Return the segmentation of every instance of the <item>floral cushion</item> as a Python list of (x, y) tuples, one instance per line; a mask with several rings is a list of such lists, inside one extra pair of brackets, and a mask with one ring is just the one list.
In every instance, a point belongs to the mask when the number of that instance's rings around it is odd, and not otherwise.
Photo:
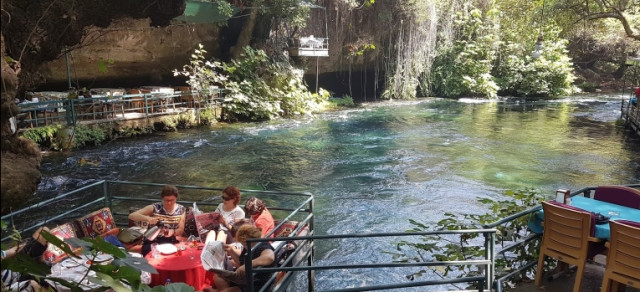
[[(274, 232), (274, 236), (272, 237), (286, 237), (290, 236), (292, 232), (297, 228), (298, 222), (296, 221), (287, 221), (280, 227)], [(277, 221), (279, 222), (275, 222), (275, 226), (279, 225), (280, 224), (280, 220)]]
[(110, 208), (106, 207), (83, 217), (75, 221), (78, 226), (78, 236), (85, 237), (89, 237), (93, 238), (104, 234), (116, 227)]
[[(53, 228), (49, 232), (57, 237), (62, 240), (69, 238), (72, 238), (76, 237), (75, 227), (70, 223), (66, 223)], [(51, 263), (55, 263), (59, 261), (67, 256), (63, 250), (52, 244), (48, 244), (46, 249), (43, 255), (45, 261)]]

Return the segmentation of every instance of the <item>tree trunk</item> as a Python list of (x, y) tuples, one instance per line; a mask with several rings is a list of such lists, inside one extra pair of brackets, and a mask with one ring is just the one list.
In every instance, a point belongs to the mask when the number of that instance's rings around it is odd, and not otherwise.
[(251, 44), (251, 41), (255, 24), (258, 16), (258, 11), (255, 9), (250, 9), (249, 16), (245, 22), (243, 26), (235, 46), (231, 48), (231, 57), (234, 59), (239, 59), (241, 54), (244, 52), (243, 48)]

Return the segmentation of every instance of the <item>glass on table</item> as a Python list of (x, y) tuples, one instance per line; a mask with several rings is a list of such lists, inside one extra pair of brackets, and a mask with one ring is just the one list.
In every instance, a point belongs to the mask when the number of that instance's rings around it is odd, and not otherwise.
[(607, 214), (611, 217), (616, 217), (620, 215), (619, 212), (613, 211), (614, 210), (610, 211)]
[(160, 253), (157, 248), (158, 243), (152, 243), (151, 248), (152, 257), (154, 258), (158, 258), (160, 254)]
[(200, 238), (196, 236), (194, 236), (191, 241), (191, 243), (193, 248), (197, 248), (199, 241), (200, 243)]

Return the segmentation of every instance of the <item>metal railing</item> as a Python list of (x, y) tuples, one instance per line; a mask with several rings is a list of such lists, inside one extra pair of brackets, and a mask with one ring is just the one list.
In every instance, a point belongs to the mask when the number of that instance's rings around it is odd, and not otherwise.
[[(510, 279), (519, 274), (523, 273), (537, 265), (537, 258), (534, 260), (523, 264), (519, 267), (511, 269), (512, 271), (496, 279), (495, 276), (495, 270), (491, 271), (490, 279), (493, 284), (493, 288), (498, 292), (502, 292), (502, 283)], [(539, 205), (489, 224), (483, 226), (486, 228), (495, 228), (501, 225), (507, 224), (515, 220), (528, 216), (542, 209), (542, 205)], [(497, 257), (497, 255), (504, 256), (504, 254), (529, 242), (536, 239), (541, 238), (541, 234), (537, 234), (530, 232), (529, 236), (524, 237), (521, 241), (514, 242), (510, 245), (496, 251), (494, 255), (491, 257), (494, 261)], [(571, 196), (581, 196), (591, 198), (593, 198), (597, 187), (593, 186), (594, 187), (586, 187), (573, 192), (572, 192)], [(624, 186), (635, 188), (640, 188), (640, 184), (628, 184)], [(496, 242), (495, 237), (490, 241), (494, 243)], [(493, 266), (491, 267), (495, 267), (495, 261)]]
[[(407, 262), (360, 263), (337, 265), (320, 265), (309, 262), (305, 265), (298, 261), (291, 266), (283, 265), (271, 268), (247, 266), (246, 271), (247, 275), (254, 274), (273, 274), (268, 282), (258, 291), (262, 292), (275, 285), (273, 291), (286, 291), (287, 285), (277, 284), (277, 273), (282, 272), (288, 273), (305, 271), (313, 275), (315, 271), (342, 270), (372, 270), (384, 268), (440, 267), (449, 266), (466, 266), (471, 265), (484, 267), (480, 270), (486, 271), (491, 269), (492, 261), (489, 257), (490, 253), (485, 253), (484, 258), (452, 261), (439, 261)], [(468, 230), (461, 230), (422, 232), (369, 233), (365, 234), (323, 235), (297, 236), (283, 238), (259, 239), (246, 240), (249, 246), (263, 242), (288, 240), (293, 241), (302, 241), (314, 246), (319, 245), (324, 241), (332, 241), (340, 239), (349, 239), (358, 240), (376, 238), (395, 240), (406, 237), (417, 237), (439, 235), (456, 235), (480, 233), (485, 235), (485, 245), (489, 246), (488, 241), (496, 231), (495, 229), (472, 229)], [(488, 274), (481, 276), (466, 276), (454, 278), (445, 278), (436, 280), (416, 281), (361, 286), (352, 288), (341, 288), (321, 291), (364, 291), (381, 290), (464, 283), (477, 283), (477, 289), (463, 291), (483, 291), (489, 287)], [(306, 291), (316, 291), (314, 281), (310, 281)], [(247, 280), (248, 290), (253, 291), (252, 281)], [(245, 263), (253, 257), (250, 250), (246, 256)], [(305, 252), (302, 248), (299, 252)], [(393, 242), (389, 242), (391, 247)], [(331, 286), (339, 286), (340, 284)]]
[(633, 129), (640, 136), (640, 101), (636, 101), (635, 105), (632, 105), (630, 101), (622, 100), (621, 105), (621, 117), (629, 127)]
[(209, 105), (217, 106), (223, 99), (223, 89), (218, 89), (214, 92), (184, 91), (179, 91), (172, 93), (164, 93), (158, 92), (129, 94), (112, 96), (108, 95), (95, 95), (87, 98), (59, 99), (34, 102), (25, 102), (17, 104), (20, 111), (18, 118), (20, 128), (39, 127), (50, 125), (75, 125), (80, 121), (103, 120), (110, 120), (144, 118), (168, 113), (187, 108), (200, 108)]
[[(487, 252), (483, 258), (460, 261), (440, 261), (413, 263), (399, 263), (395, 262), (339, 265), (314, 265), (314, 250), (318, 243), (347, 239), (358, 240), (369, 238), (383, 238), (394, 240), (400, 237), (421, 236), (440, 234), (458, 234), (480, 233), (484, 234), (485, 246), (491, 246), (490, 240), (496, 229), (480, 229), (436, 232), (327, 235), (314, 235), (313, 196), (308, 193), (294, 193), (248, 190), (242, 190), (243, 196), (257, 196), (264, 200), (275, 217), (284, 218), (274, 231), (290, 221), (299, 221), (298, 225), (289, 237), (248, 240), (251, 245), (261, 242), (283, 242), (275, 247), (275, 253), (280, 256), (289, 243), (295, 243), (295, 248), (291, 254), (283, 258), (279, 258), (280, 265), (273, 268), (247, 268), (248, 283), (252, 283), (253, 277), (260, 273), (273, 273), (268, 283), (262, 290), (286, 291), (297, 275), (306, 275), (308, 291), (315, 291), (315, 271), (349, 269), (372, 269), (408, 267), (426, 267), (460, 265), (473, 265), (482, 266), (482, 271), (490, 271), (492, 263), (491, 253)], [(13, 212), (0, 218), (20, 232), (24, 237), (40, 226), (52, 226), (66, 223), (99, 209), (109, 207), (118, 226), (127, 226), (129, 212), (159, 200), (159, 192), (164, 184), (101, 180), (91, 183), (69, 192), (48, 198), (43, 198), (36, 204)], [(331, 291), (362, 291), (463, 283), (477, 283), (478, 289), (472, 291), (482, 291), (490, 286), (489, 273), (481, 276), (442, 279), (436, 280), (403, 282), (334, 290)], [(218, 188), (183, 185), (176, 185), (180, 190), (179, 203), (186, 205), (195, 202), (202, 211), (212, 211), (221, 201), (221, 196), (212, 192), (223, 190)], [(2, 230), (2, 242), (11, 240), (12, 230)]]
[[(331, 290), (329, 291), (365, 291), (463, 283), (476, 283), (477, 291), (493, 290), (501, 292), (503, 283), (516, 275), (526, 272), (537, 264), (537, 260), (523, 263), (519, 267), (515, 267), (507, 274), (496, 277), (496, 260), (513, 250), (541, 237), (531, 232), (501, 248), (497, 248), (497, 229), (540, 210), (542, 206), (537, 206), (486, 225), (481, 229), (443, 231), (323, 235), (314, 235), (313, 195), (306, 193), (295, 193), (248, 190), (241, 190), (245, 196), (257, 196), (265, 201), (274, 215), (284, 220), (273, 230), (280, 228), (288, 221), (300, 221), (289, 237), (282, 237), (247, 240), (251, 247), (260, 242), (282, 242), (274, 249), (277, 256), (290, 243), (295, 243), (295, 250), (276, 267), (247, 267), (248, 285), (252, 285), (252, 280), (255, 275), (263, 273), (272, 273), (269, 281), (261, 291), (273, 288), (273, 291), (286, 291), (299, 272), (306, 272), (308, 291), (315, 291), (315, 271), (397, 268), (447, 266), (477, 266), (482, 275), (422, 281), (401, 282)], [(123, 226), (128, 224), (127, 217), (132, 208), (136, 209), (158, 200), (159, 191), (164, 184), (101, 180), (91, 183), (69, 192), (49, 198), (44, 198), (36, 204), (13, 212), (0, 218), (25, 236), (39, 226), (65, 223), (100, 208), (109, 207), (117, 224)], [(377, 238), (395, 240), (399, 238), (440, 235), (462, 235), (464, 234), (479, 234), (483, 236), (484, 257), (460, 261), (432, 261), (410, 262), (357, 263), (342, 265), (319, 265), (314, 262), (315, 247), (325, 242), (341, 240), (359, 240)], [(223, 189), (218, 188), (183, 185), (177, 185), (181, 192), (179, 204), (191, 204), (196, 201), (199, 208), (205, 211), (212, 211), (221, 201), (221, 197), (212, 193)], [(596, 187), (587, 187), (574, 192), (571, 196), (593, 197)], [(10, 239), (12, 230), (2, 230), (2, 242)], [(640, 184), (631, 184), (626, 186), (640, 188)], [(252, 255), (250, 250), (246, 256), (250, 259)]]

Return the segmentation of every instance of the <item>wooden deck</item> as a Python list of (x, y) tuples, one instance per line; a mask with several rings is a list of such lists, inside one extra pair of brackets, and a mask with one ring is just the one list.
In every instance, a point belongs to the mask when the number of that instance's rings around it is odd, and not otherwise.
[[(568, 292), (573, 290), (576, 276), (575, 270), (572, 272), (564, 274), (550, 281), (544, 280), (542, 285), (539, 287), (534, 285), (533, 280), (525, 283), (521, 283), (509, 291), (526, 292)], [(602, 281), (605, 269), (606, 256), (602, 255), (597, 255), (594, 259), (594, 263), (588, 263), (585, 270), (580, 290), (582, 292), (599, 292), (602, 285)], [(640, 292), (640, 289), (626, 288), (625, 292)]]

